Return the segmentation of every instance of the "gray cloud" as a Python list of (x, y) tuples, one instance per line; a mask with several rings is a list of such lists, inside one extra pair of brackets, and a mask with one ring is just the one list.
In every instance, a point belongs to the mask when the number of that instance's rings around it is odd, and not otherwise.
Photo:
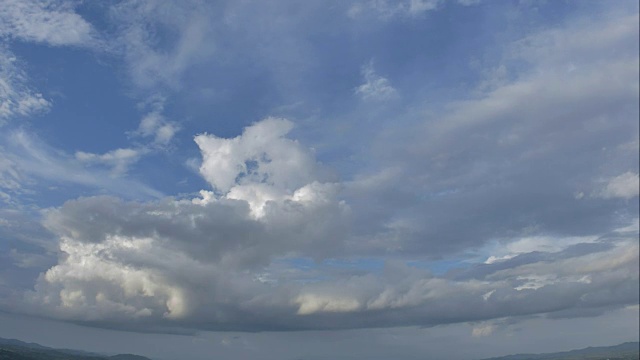
[(515, 79), (483, 93), (478, 98), (454, 103), (442, 114), (424, 117), (417, 127), (390, 129), (378, 136), (370, 156), (376, 158), (382, 169), (349, 183), (349, 203), (363, 211), (358, 213), (371, 244), (380, 243), (380, 252), (391, 246), (408, 252), (438, 255), (480, 245), (489, 239), (508, 238), (534, 233), (569, 236), (598, 234), (612, 230), (621, 221), (631, 221), (638, 213), (637, 201), (623, 200), (635, 198), (638, 151), (638, 116), (638, 74), (637, 15), (615, 15), (602, 16), (599, 20), (597, 42), (584, 42), (585, 31), (596, 32), (591, 25), (580, 23), (530, 36), (513, 45), (502, 61), (509, 67), (526, 62), (527, 71), (520, 71)]

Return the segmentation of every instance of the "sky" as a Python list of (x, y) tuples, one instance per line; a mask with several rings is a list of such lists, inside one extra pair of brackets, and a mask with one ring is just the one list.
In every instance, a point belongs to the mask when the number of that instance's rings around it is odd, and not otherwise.
[(639, 340), (639, 6), (637, 1), (330, 0), (120, 1), (0, 0), (0, 336), (53, 346), (111, 353), (130, 352), (162, 360), (191, 359), (471, 359), (515, 353), (558, 351)]

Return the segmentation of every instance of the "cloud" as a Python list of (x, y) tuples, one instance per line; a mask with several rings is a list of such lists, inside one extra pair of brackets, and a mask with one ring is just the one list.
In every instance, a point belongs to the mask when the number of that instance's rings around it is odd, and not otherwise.
[(102, 163), (111, 166), (113, 175), (121, 175), (125, 173), (130, 165), (138, 161), (145, 151), (128, 148), (120, 148), (100, 155), (96, 154), (79, 151), (75, 153), (75, 158), (80, 161), (86, 163)]
[[(588, 314), (638, 303), (637, 227), (625, 225), (637, 219), (637, 203), (609, 201), (596, 196), (576, 198), (576, 193), (601, 193), (604, 179), (612, 196), (634, 198), (629, 184), (637, 178), (637, 142), (638, 95), (637, 15), (606, 14), (588, 23), (571, 23), (515, 41), (491, 69), (466, 98), (423, 112), (433, 104), (422, 98), (413, 101), (411, 111), (392, 116), (409, 124), (374, 134), (353, 158), (367, 163), (346, 172), (344, 183), (328, 172), (312, 150), (290, 136), (294, 123), (274, 116), (251, 125), (235, 138), (203, 133), (194, 137), (203, 159), (198, 170), (209, 186), (197, 196), (167, 198), (138, 183), (110, 176), (107, 171), (86, 170), (84, 163), (107, 164), (119, 174), (146, 152), (169, 144), (178, 126), (164, 117), (163, 101), (152, 102), (131, 136), (149, 140), (146, 146), (123, 148), (100, 154), (78, 152), (73, 158), (23, 131), (11, 132), (0, 156), (0, 181), (9, 197), (32, 182), (79, 184), (131, 198), (156, 197), (150, 201), (130, 201), (111, 196), (84, 196), (44, 212), (44, 226), (56, 237), (61, 256), (38, 279), (33, 290), (17, 298), (3, 299), (3, 308), (100, 326), (142, 331), (169, 331), (203, 329), (243, 331), (333, 329), (404, 326), (428, 326), (545, 314), (551, 317)], [(206, 41), (211, 26), (196, 15), (197, 7), (118, 2), (110, 14), (117, 22), (118, 44), (138, 91), (153, 94), (180, 89), (185, 74), (214, 48)], [(362, 68), (364, 83), (353, 91), (364, 100), (387, 100), (400, 95), (388, 79), (376, 73), (371, 62)], [(401, 2), (417, 15), (437, 8), (439, 2)], [(335, 263), (356, 258), (365, 259), (346, 270)], [(444, 258), (453, 263), (443, 272), (433, 264)], [(488, 335), (493, 325), (480, 325), (475, 335)], [(28, 266), (30, 260), (17, 251), (13, 260)], [(157, 36), (164, 32), (178, 33), (174, 39)], [(595, 36), (593, 41), (582, 41), (585, 33)]]
[(94, 28), (79, 15), (75, 13), (73, 3), (56, 1), (8, 0), (3, 2), (3, 6), (0, 10), (0, 37), (8, 37), (29, 42), (43, 43), (54, 46), (69, 45), (87, 46), (96, 42)]
[[(403, 268), (388, 269), (383, 276), (366, 275), (335, 279), (304, 285), (294, 283), (266, 284), (251, 278), (252, 272), (229, 261), (231, 248), (210, 252), (201, 247), (197, 255), (177, 238), (170, 242), (162, 241), (162, 233), (153, 238), (109, 236), (100, 241), (86, 241), (63, 238), (60, 248), (67, 254), (64, 261), (50, 269), (40, 280), (28, 300), (36, 303), (50, 316), (118, 327), (151, 329), (160, 325), (225, 330), (335, 329), (372, 326), (431, 325), (560, 311), (577, 307), (585, 308), (627, 304), (638, 300), (632, 286), (637, 280), (637, 245), (624, 244), (612, 251), (567, 259), (552, 263), (540, 262), (493, 273), (482, 280), (453, 281), (430, 276), (426, 273)], [(533, 287), (526, 284), (534, 279), (547, 277), (547, 281)], [(624, 253), (628, 255), (611, 262), (613, 257)], [(478, 330), (485, 337), (488, 331)]]
[(150, 145), (153, 147), (168, 145), (180, 128), (179, 124), (167, 120), (163, 114), (165, 99), (159, 96), (155, 96), (150, 98), (147, 104), (142, 104), (142, 106), (151, 108), (150, 110), (141, 120), (137, 130), (131, 133), (131, 135), (138, 136), (145, 138), (152, 138), (154, 142)]
[(375, 73), (372, 60), (362, 68), (362, 74), (365, 82), (356, 88), (354, 92), (364, 100), (389, 100), (398, 97), (398, 92), (390, 83), (388, 79)]
[(604, 198), (618, 198), (631, 199), (639, 195), (639, 189), (640, 185), (639, 181), (639, 177), (637, 173), (629, 172), (625, 173), (610, 179), (603, 190), (600, 196)]
[[(444, 0), (404, 0), (400, 1), (378, 0), (368, 0), (354, 3), (348, 10), (347, 15), (352, 18), (360, 17), (368, 13), (372, 13), (382, 20), (389, 20), (393, 18), (414, 18), (423, 15), (428, 12), (438, 10), (447, 2)], [(470, 6), (479, 4), (481, 0), (458, 0), (456, 3), (463, 6)]]
[(24, 117), (44, 112), (50, 108), (51, 103), (43, 97), (43, 95), (29, 88), (27, 76), (20, 65), (18, 60), (8, 48), (0, 44), (0, 127), (12, 117)]
[(74, 13), (74, 3), (57, 1), (8, 0), (3, 2), (0, 14), (0, 127), (12, 117), (25, 117), (44, 112), (53, 105), (40, 93), (30, 88), (28, 78), (19, 60), (11, 51), (9, 45), (13, 41), (20, 41), (38, 43), (54, 46), (65, 46), (100, 47), (101, 41), (97, 39), (94, 28), (79, 15)]
[(101, 164), (111, 167), (111, 174), (114, 176), (121, 176), (125, 174), (131, 166), (139, 161), (144, 156), (168, 150), (169, 147), (176, 133), (180, 130), (180, 126), (175, 122), (168, 121), (163, 115), (165, 98), (155, 95), (145, 102), (138, 105), (142, 108), (150, 108), (149, 112), (143, 116), (137, 130), (126, 133), (131, 137), (136, 138), (151, 139), (149, 142), (135, 145), (135, 147), (127, 148), (120, 148), (108, 151), (103, 154), (98, 154), (81, 151), (75, 152), (75, 158), (81, 162), (88, 165), (95, 164)]
[(285, 138), (286, 134), (293, 128), (293, 123), (285, 119), (269, 118), (246, 128), (241, 136), (231, 139), (222, 139), (215, 136), (204, 134), (196, 136), (195, 140), (203, 154), (203, 160), (200, 171), (204, 178), (216, 189), (224, 193), (229, 192), (237, 183), (241, 185), (249, 183), (267, 183), (276, 189), (285, 191), (295, 189), (307, 183), (316, 176), (318, 172), (315, 161), (310, 151), (302, 147), (298, 142)]
[(16, 130), (8, 133), (2, 140), (4, 144), (4, 151), (0, 156), (0, 178), (3, 180), (0, 184), (5, 191), (33, 191), (38, 188), (38, 183), (44, 181), (49, 185), (58, 184), (74, 184), (84, 186), (89, 188), (105, 190), (125, 197), (140, 196), (144, 198), (161, 196), (159, 192), (135, 181), (119, 178), (114, 178), (104, 171), (100, 170), (88, 170), (82, 166), (81, 161), (91, 161), (106, 162), (118, 168), (126, 165), (136, 155), (125, 149), (102, 155), (79, 153), (80, 161), (65, 153), (48, 145), (37, 136), (22, 130)]
[(531, 236), (518, 239), (510, 239), (510, 242), (491, 246), (493, 251), (498, 251), (498, 254), (494, 254), (485, 260), (486, 265), (514, 258), (518, 255), (535, 252), (550, 252), (555, 253), (566, 249), (574, 245), (583, 244), (590, 244), (598, 241), (599, 236), (567, 237), (563, 238), (546, 236)]
[[(341, 185), (321, 180), (313, 154), (299, 143), (286, 137), (293, 124), (285, 119), (269, 118), (245, 128), (241, 135), (231, 139), (202, 134), (195, 138), (203, 154), (201, 173), (215, 191), (202, 190), (201, 197), (181, 200), (170, 198), (149, 202), (128, 202), (112, 197), (89, 197), (66, 202), (61, 208), (47, 210), (45, 226), (58, 237), (62, 254), (57, 264), (41, 275), (34, 289), (14, 311), (25, 311), (95, 325), (142, 331), (177, 328), (254, 331), (269, 330), (331, 329), (420, 325), (426, 326), (556, 312), (579, 308), (617, 307), (637, 302), (638, 260), (637, 233), (598, 238), (597, 242), (611, 245), (591, 252), (559, 251), (594, 239), (570, 239), (557, 246), (550, 240), (516, 241), (511, 250), (521, 254), (533, 251), (546, 255), (527, 262), (515, 261), (481, 266), (488, 270), (471, 277), (438, 276), (400, 261), (387, 260), (381, 272), (340, 272), (325, 268), (310, 277), (294, 265), (289, 265), (290, 271), (270, 271), (273, 263), (288, 258), (310, 258), (317, 262), (343, 257), (352, 237), (352, 207), (341, 199)], [(489, 330), (479, 329), (476, 335), (487, 335)]]
[(480, 326), (472, 328), (472, 336), (475, 337), (483, 337), (491, 335), (495, 330), (495, 327), (491, 324), (485, 324)]
[[(16, 163), (11, 159), (5, 155), (0, 155), (0, 188), (2, 191), (0, 196), (5, 203), (10, 203), (12, 199), (11, 195), (8, 193), (19, 193), (22, 189), (25, 181), (24, 177), (20, 172)], [(3, 154), (5, 149), (0, 148)]]
[[(199, 9), (202, 5), (198, 0), (178, 3), (156, 3), (126, 2), (113, 5), (110, 10), (111, 19), (117, 27), (116, 39), (112, 45), (116, 52), (120, 52), (124, 58), (134, 85), (143, 91), (174, 90), (180, 88), (183, 75), (188, 68), (205, 60), (214, 51), (214, 45), (210, 40), (210, 24)], [(168, 32), (176, 34), (175, 40), (168, 43), (161, 41), (157, 33)]]
[[(638, 75), (637, 14), (604, 14), (598, 18), (599, 37), (607, 40), (583, 41), (584, 32), (595, 31), (592, 25), (577, 20), (553, 29), (529, 35), (506, 46), (504, 57), (494, 69), (503, 65), (509, 75), (507, 79), (464, 100), (451, 102), (441, 111), (432, 110), (430, 105), (416, 105), (422, 110), (417, 117), (415, 111), (394, 115), (394, 121), (418, 125), (388, 128), (368, 143), (367, 159), (375, 159), (378, 168), (370, 174), (386, 174), (375, 181), (364, 175), (349, 183), (345, 197), (352, 206), (361, 235), (352, 245), (370, 254), (375, 247), (381, 254), (393, 249), (409, 255), (418, 253), (437, 257), (477, 248), (497, 239), (513, 239), (531, 236), (551, 236), (555, 238), (593, 236), (611, 231), (637, 215), (637, 203), (622, 205), (594, 196), (576, 198), (575, 194), (600, 194), (603, 188), (602, 179), (612, 179), (624, 173), (637, 174), (638, 154), (635, 146), (639, 122), (629, 120), (638, 118)], [(630, 174), (625, 181), (632, 197)], [(379, 121), (387, 121), (388, 113), (375, 118)], [(570, 63), (577, 68), (570, 72)]]
[[(281, 137), (290, 129), (291, 123), (281, 119), (267, 119), (246, 129), (241, 137), (227, 140), (204, 135), (197, 138), (204, 154), (203, 174), (220, 160), (217, 156), (218, 145), (228, 149), (227, 155), (242, 164), (245, 156), (263, 155), (253, 174), (238, 179), (239, 170), (233, 170), (221, 177), (213, 176), (208, 179), (216, 188), (226, 190), (226, 194), (215, 197), (205, 190), (202, 198), (187, 200), (166, 199), (153, 203), (127, 203), (115, 198), (87, 198), (68, 202), (58, 210), (50, 210), (46, 220), (47, 229), (60, 236), (60, 250), (66, 254), (59, 263), (44, 274), (29, 300), (38, 303), (57, 293), (50, 309), (57, 316), (87, 321), (94, 320), (141, 318), (182, 320), (197, 315), (206, 307), (214, 305), (205, 317), (214, 316), (218, 306), (226, 307), (245, 296), (256, 296), (256, 306), (262, 307), (260, 298), (281, 297), (279, 293), (260, 294), (262, 283), (256, 282), (252, 271), (264, 267), (277, 255), (300, 253), (315, 257), (338, 253), (348, 215), (348, 207), (335, 198), (336, 192), (332, 183), (320, 183), (305, 172), (305, 161), (314, 161), (296, 142)], [(276, 192), (281, 196), (263, 200), (247, 195), (246, 189), (263, 193)], [(279, 177), (287, 172), (300, 176), (295, 183)], [(227, 179), (235, 180), (235, 186), (226, 186)], [(231, 327), (224, 318), (217, 319)], [(280, 306), (290, 307), (285, 300)], [(230, 278), (230, 271), (238, 273)], [(206, 282), (211, 284), (198, 290)], [(239, 147), (228, 147), (233, 142)], [(165, 263), (171, 263), (170, 268), (165, 268)]]
[(412, 0), (396, 2), (395, 1), (379, 0), (371, 0), (369, 1), (356, 3), (349, 9), (348, 14), (350, 17), (354, 18), (361, 15), (366, 12), (373, 12), (383, 19), (389, 19), (396, 16), (407, 16), (414, 17), (424, 13), (425, 12), (435, 10), (445, 2), (442, 0)]

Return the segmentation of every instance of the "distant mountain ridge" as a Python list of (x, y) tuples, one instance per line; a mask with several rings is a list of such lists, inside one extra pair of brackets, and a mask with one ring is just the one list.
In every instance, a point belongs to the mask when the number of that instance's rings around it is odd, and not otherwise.
[(519, 354), (483, 359), (484, 360), (635, 360), (640, 359), (640, 342), (627, 342), (619, 345), (604, 347), (592, 347), (564, 352), (535, 354)]
[(48, 347), (35, 343), (29, 343), (14, 339), (10, 339), (0, 338), (0, 360), (152, 360), (146, 357), (130, 354), (121, 354), (110, 356), (89, 352), (67, 349), (59, 349)]
[[(29, 343), (14, 339), (10, 339), (0, 338), (0, 360), (152, 360), (144, 356), (129, 354), (120, 354), (111, 356), (77, 350), (51, 348), (35, 343)], [(635, 360), (640, 359), (640, 342), (628, 342), (619, 345), (604, 347), (590, 347), (582, 349), (563, 352), (536, 354), (519, 354), (483, 359), (484, 360)]]

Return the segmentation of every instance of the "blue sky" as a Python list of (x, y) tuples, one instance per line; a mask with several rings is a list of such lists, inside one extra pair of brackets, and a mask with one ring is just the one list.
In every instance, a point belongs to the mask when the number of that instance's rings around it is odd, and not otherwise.
[[(428, 357), (466, 359), (517, 352), (557, 350), (638, 340), (638, 5), (634, 2), (420, 0), (284, 1), (3, 1), (0, 10), (0, 311), (0, 335), (64, 347), (74, 346), (81, 337), (87, 350), (132, 352), (169, 360), (177, 350), (194, 359), (257, 358), (266, 349), (278, 348), (270, 356), (281, 359), (420, 358)], [(55, 331), (29, 332), (35, 326)]]

